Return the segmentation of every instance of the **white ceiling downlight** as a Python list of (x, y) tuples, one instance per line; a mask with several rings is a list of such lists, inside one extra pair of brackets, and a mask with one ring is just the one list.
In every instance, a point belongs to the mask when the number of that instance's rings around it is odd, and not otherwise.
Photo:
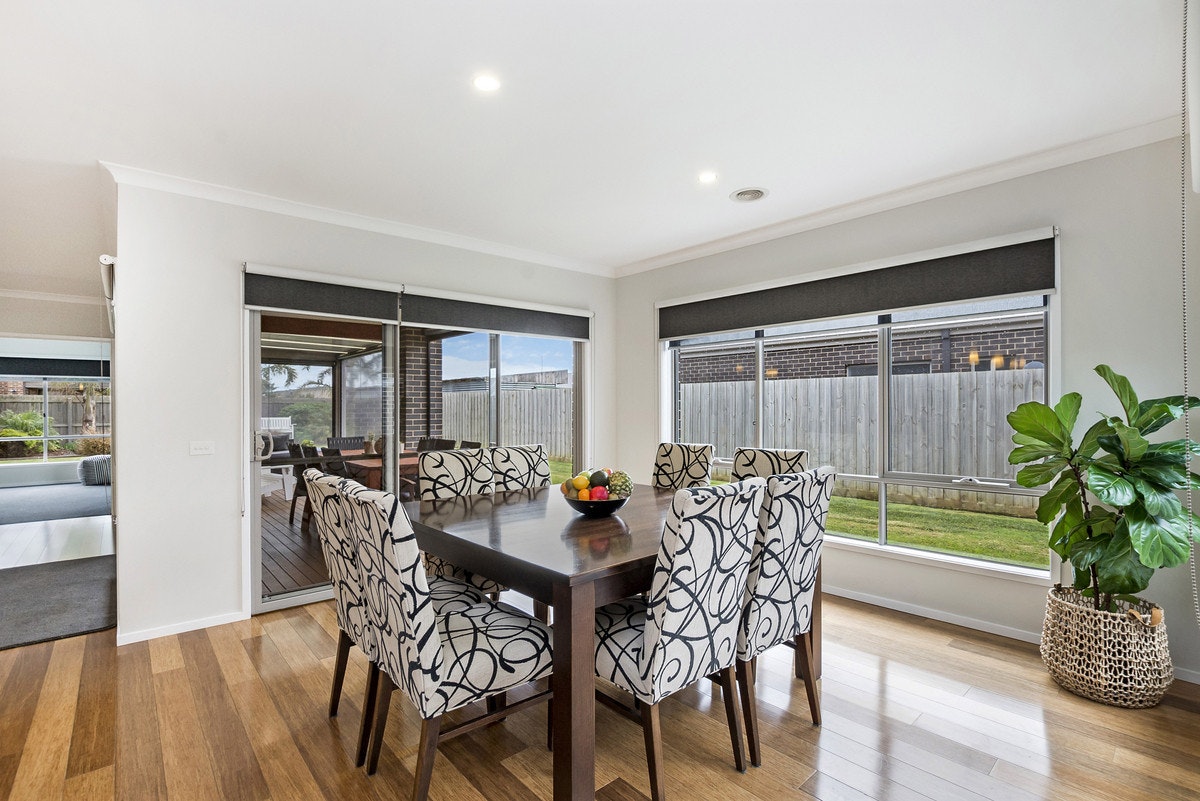
[(698, 173), (697, 180), (703, 184), (711, 184), (717, 181), (718, 175), (715, 171), (709, 170)]
[(753, 202), (761, 199), (767, 196), (768, 192), (766, 189), (750, 187), (738, 190), (734, 192), (730, 195), (730, 199), (736, 202)]
[(493, 92), (498, 90), (501, 85), (500, 81), (495, 75), (489, 74), (479, 74), (474, 77), (473, 84), (476, 89), (482, 92)]

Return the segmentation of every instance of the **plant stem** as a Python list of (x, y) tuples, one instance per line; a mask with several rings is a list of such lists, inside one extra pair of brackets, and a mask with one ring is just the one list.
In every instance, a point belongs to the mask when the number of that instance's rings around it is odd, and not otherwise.
[[(1081, 504), (1084, 512), (1084, 519), (1090, 521), (1090, 505), (1087, 498), (1087, 491), (1086, 482), (1079, 468), (1074, 462), (1075, 453), (1073, 453), (1069, 465), (1080, 491)], [(1094, 563), (1089, 568), (1090, 583), (1093, 591), (1093, 602), (1095, 610), (1101, 610), (1101, 604), (1098, 577), (1098, 572)], [(1092, 528), (1089, 522), (1086, 528), (1087, 534), (1086, 539), (1092, 539)]]

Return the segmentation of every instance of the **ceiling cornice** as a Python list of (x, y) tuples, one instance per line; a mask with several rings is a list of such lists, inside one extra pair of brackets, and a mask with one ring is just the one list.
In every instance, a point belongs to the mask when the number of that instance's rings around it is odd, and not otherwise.
[(299, 202), (239, 189), (108, 162), (100, 161), (101, 165), (109, 171), (118, 185), (133, 186), (212, 201), (360, 230), (388, 235), (577, 272), (612, 276), (610, 269), (603, 266), (452, 233)]
[(10, 298), (16, 300), (78, 304), (87, 305), (104, 305), (104, 298), (100, 296), (83, 296), (79, 295), (4, 289), (0, 289), (0, 297)]
[(618, 267), (614, 271), (615, 277), (620, 278), (820, 228), (854, 219), (1048, 170), (1179, 137), (1180, 119), (1178, 115), (1135, 128), (994, 164), (860, 200), (800, 217)]

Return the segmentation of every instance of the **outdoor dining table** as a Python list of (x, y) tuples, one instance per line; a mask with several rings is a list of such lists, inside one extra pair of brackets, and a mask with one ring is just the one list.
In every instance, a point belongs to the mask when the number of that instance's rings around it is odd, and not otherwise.
[[(637, 484), (629, 501), (611, 517), (588, 519), (570, 509), (557, 486), (435, 500), (405, 503), (420, 548), (553, 607), (553, 784), (555, 801), (595, 799), (595, 739), (594, 610), (601, 605), (648, 590), (673, 492)], [(814, 665), (820, 675), (820, 576), (813, 613)]]

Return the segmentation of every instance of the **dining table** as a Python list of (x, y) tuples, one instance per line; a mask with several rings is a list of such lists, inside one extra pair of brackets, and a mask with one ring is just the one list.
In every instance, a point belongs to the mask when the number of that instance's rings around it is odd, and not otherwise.
[[(665, 522), (675, 491), (637, 484), (626, 504), (610, 517), (586, 518), (568, 507), (558, 486), (404, 503), (421, 549), (553, 607), (553, 743), (553, 798), (557, 801), (590, 801), (595, 798), (595, 710), (594, 645), (595, 609), (601, 605), (649, 590)], [(813, 609), (814, 667), (820, 676), (820, 573)]]

